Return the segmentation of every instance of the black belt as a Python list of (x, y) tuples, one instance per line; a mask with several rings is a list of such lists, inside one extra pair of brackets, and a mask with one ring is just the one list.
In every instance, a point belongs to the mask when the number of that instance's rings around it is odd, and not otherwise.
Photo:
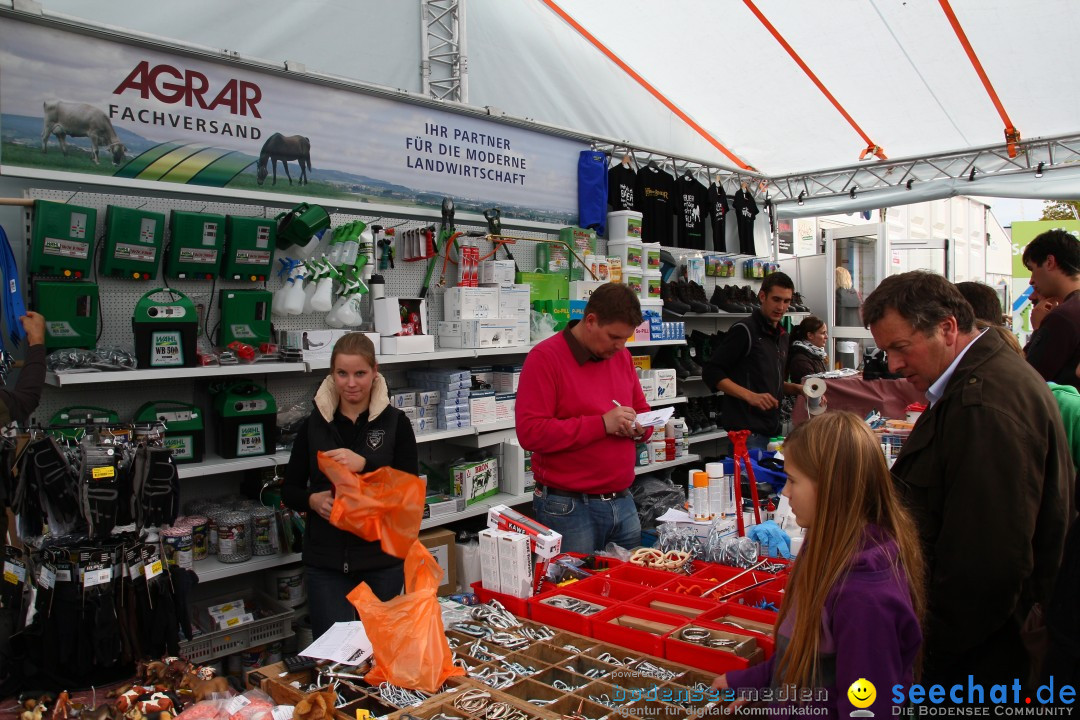
[(584, 498), (592, 500), (610, 501), (622, 497), (626, 497), (630, 496), (629, 490), (625, 490), (608, 493), (600, 493), (598, 494), (566, 491), (548, 486), (537, 485), (537, 493), (541, 494), (546, 489), (548, 494), (551, 495), (575, 498)]

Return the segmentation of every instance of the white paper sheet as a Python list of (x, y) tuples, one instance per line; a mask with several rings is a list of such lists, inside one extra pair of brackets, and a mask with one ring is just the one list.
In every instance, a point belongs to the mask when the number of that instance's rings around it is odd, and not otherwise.
[(317, 639), (307, 648), (301, 651), (300, 655), (352, 665), (360, 664), (371, 655), (373, 651), (362, 622), (358, 621), (350, 622), (337, 622), (325, 633)]
[(643, 427), (662, 427), (672, 416), (674, 412), (674, 407), (666, 407), (661, 409), (638, 414), (636, 418), (636, 422)]

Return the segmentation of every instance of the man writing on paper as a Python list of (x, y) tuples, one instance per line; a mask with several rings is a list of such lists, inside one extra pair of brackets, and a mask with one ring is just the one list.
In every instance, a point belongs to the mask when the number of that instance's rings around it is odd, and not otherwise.
[(649, 411), (625, 341), (643, 320), (639, 300), (627, 285), (608, 283), (597, 289), (586, 304), (582, 321), (572, 321), (564, 331), (538, 344), (527, 356), (519, 382), (516, 405), (516, 429), (521, 447), (533, 451), (532, 464), (536, 485), (533, 501), (535, 519), (563, 535), (562, 550), (589, 554), (611, 542), (629, 549), (639, 545), (641, 529), (636, 507), (628, 489), (634, 479), (635, 442), (647, 440), (653, 431), (636, 423), (637, 413)]

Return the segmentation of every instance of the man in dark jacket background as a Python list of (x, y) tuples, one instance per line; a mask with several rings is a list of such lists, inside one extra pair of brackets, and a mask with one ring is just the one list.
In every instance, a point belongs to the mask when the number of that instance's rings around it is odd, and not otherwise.
[(769, 439), (782, 431), (780, 403), (785, 394), (797, 394), (802, 386), (786, 381), (789, 334), (778, 324), (789, 308), (794, 294), (794, 285), (789, 275), (775, 271), (764, 278), (759, 295), (761, 306), (747, 319), (734, 323), (710, 359), (703, 366), (703, 381), (711, 392), (722, 391), (722, 424), (726, 430), (749, 430), (748, 448), (766, 449)]
[(918, 271), (887, 277), (863, 303), (863, 318), (879, 347), (887, 352), (889, 368), (926, 393), (930, 406), (920, 417), (893, 468), (899, 489), (918, 523), (927, 565), (928, 614), (923, 624), (926, 642), (922, 685), (966, 683), (969, 674), (986, 687), (994, 683), (1028, 682), (1038, 658), (1030, 656), (1023, 643), (1021, 629), (1035, 608), (1046, 604), (1060, 564), (1066, 531), (1074, 514), (1074, 473), (1061, 418), (1051, 393), (1038, 374), (994, 333), (977, 331), (971, 306), (943, 276)]

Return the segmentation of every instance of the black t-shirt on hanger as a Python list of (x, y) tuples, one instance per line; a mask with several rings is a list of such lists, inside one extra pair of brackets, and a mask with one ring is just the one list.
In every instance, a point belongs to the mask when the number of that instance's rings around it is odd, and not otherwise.
[(733, 195), (733, 206), (736, 212), (736, 217), (740, 241), (740, 254), (751, 255), (756, 255), (756, 250), (754, 238), (754, 221), (759, 211), (756, 203), (751, 193), (740, 189)]
[(708, 194), (706, 188), (694, 177), (684, 173), (676, 182), (677, 190), (677, 246), (682, 248), (705, 249), (705, 217), (708, 213)]
[(635, 210), (635, 196), (634, 192), (637, 176), (634, 170), (621, 162), (608, 170), (608, 186), (609, 190), (608, 203), (614, 211)]
[(708, 205), (713, 231), (713, 250), (719, 252), (726, 252), (725, 228), (726, 216), (730, 208), (726, 194), (722, 185), (714, 182), (710, 186), (708, 190)]
[(677, 208), (675, 200), (676, 192), (675, 179), (668, 173), (649, 164), (638, 172), (635, 190), (635, 209), (643, 213), (642, 228), (642, 241), (647, 242), (658, 242), (666, 246), (673, 246), (673, 225), (672, 218)]

